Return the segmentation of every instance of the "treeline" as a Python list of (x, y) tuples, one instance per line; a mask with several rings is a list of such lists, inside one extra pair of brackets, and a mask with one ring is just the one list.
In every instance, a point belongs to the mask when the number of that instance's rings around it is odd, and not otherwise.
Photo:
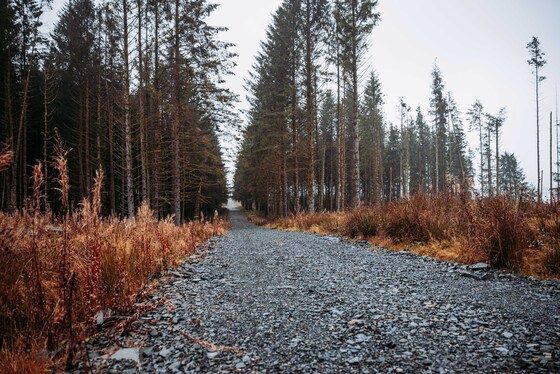
[(174, 213), (177, 224), (187, 217), (197, 217), (203, 212), (211, 213), (227, 199), (226, 179), (217, 136), (217, 126), (237, 120), (231, 109), (235, 96), (221, 85), (224, 75), (230, 73), (232, 54), (230, 44), (219, 41), (216, 36), (223, 28), (207, 25), (206, 20), (216, 6), (204, 0), (175, 0), (170, 2), (153, 0), (68, 0), (50, 35), (40, 34), (41, 19), (46, 1), (3, 0), (0, 4), (0, 103), (0, 142), (13, 153), (13, 166), (0, 175), (0, 209), (12, 212), (25, 207), (31, 188), (31, 167), (40, 161), (45, 177), (42, 209), (56, 212), (59, 208), (54, 185), (55, 174), (51, 162), (56, 142), (66, 148), (70, 173), (70, 199), (75, 207), (90, 193), (97, 168), (104, 170), (107, 178), (102, 195), (104, 214), (134, 217), (136, 207), (146, 200), (159, 217)]
[[(382, 111), (383, 97), (379, 80), (374, 72), (364, 77), (363, 64), (370, 33), (380, 18), (375, 11), (377, 2), (370, 0), (337, 1), (319, 0), (285, 0), (275, 14), (249, 83), (251, 104), (250, 120), (238, 159), (235, 177), (235, 197), (248, 208), (252, 207), (271, 216), (282, 216), (299, 211), (338, 211), (407, 197), (417, 193), (436, 194), (445, 192), (456, 193), (472, 190), (474, 179), (473, 155), (468, 148), (463, 121), (452, 94), (445, 90), (441, 70), (433, 66), (429, 114), (410, 108), (401, 97), (399, 108), (400, 122), (395, 124), (387, 122)], [(499, 153), (500, 130), (505, 120), (505, 110), (495, 115), (486, 113), (478, 101), (468, 113), (470, 127), (480, 134), (480, 194), (487, 196), (503, 192), (517, 195), (526, 189), (526, 183), (514, 155)]]

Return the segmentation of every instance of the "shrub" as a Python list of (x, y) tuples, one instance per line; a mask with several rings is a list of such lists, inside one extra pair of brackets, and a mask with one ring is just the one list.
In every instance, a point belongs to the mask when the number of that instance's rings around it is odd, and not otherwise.
[(363, 237), (372, 237), (377, 235), (382, 224), (381, 217), (375, 208), (362, 208), (345, 215), (343, 234), (354, 238), (360, 235)]
[(519, 271), (521, 267), (523, 247), (526, 244), (529, 233), (529, 228), (525, 214), (521, 211), (504, 196), (500, 196), (489, 198), (481, 199), (477, 202), (475, 218), (473, 225), (472, 232), (474, 237), (472, 238), (475, 249), (481, 251), (486, 257), (488, 262), (495, 267), (511, 269), (515, 271)]

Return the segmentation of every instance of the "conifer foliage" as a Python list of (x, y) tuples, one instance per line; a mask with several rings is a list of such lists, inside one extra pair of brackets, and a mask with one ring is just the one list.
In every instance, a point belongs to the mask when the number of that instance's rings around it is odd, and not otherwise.
[[(340, 211), (409, 197), (414, 194), (460, 193), (471, 187), (474, 171), (461, 116), (452, 94), (445, 90), (443, 74), (436, 65), (433, 69), (429, 114), (423, 114), (420, 108), (413, 112), (402, 97), (399, 105), (400, 123), (388, 123), (383, 112), (384, 97), (379, 77), (364, 66), (369, 37), (380, 18), (376, 11), (376, 1), (337, 1), (285, 0), (274, 16), (248, 86), (250, 91), (251, 115), (239, 156), (235, 177), (235, 197), (247, 206), (273, 217), (304, 211)], [(481, 108), (474, 121), (477, 130), (491, 132), (492, 140), (503, 121), (489, 131)], [(321, 14), (325, 21), (312, 23), (314, 38), (308, 39), (310, 11), (315, 15)], [(493, 179), (492, 184), (499, 183), (500, 179)]]
[(0, 176), (0, 209), (7, 211), (22, 210), (31, 191), (30, 173), (35, 160), (42, 160), (46, 182), (43, 193), (42, 209), (60, 210), (52, 185), (52, 140), (56, 132), (69, 148), (68, 165), (70, 173), (70, 203), (76, 206), (91, 190), (97, 168), (104, 170), (108, 180), (102, 192), (104, 213), (133, 218), (137, 207), (145, 200), (160, 218), (173, 213), (178, 224), (185, 219), (213, 213), (227, 198), (226, 177), (219, 146), (217, 129), (237, 121), (231, 109), (236, 96), (221, 86), (232, 65), (231, 45), (218, 40), (217, 34), (225, 29), (208, 25), (207, 18), (217, 6), (205, 0), (177, 0), (173, 2), (146, 0), (68, 0), (50, 35), (40, 34), (41, 16), (48, 1), (1, 1), (0, 12), (0, 56), (0, 141), (14, 151), (13, 163)]

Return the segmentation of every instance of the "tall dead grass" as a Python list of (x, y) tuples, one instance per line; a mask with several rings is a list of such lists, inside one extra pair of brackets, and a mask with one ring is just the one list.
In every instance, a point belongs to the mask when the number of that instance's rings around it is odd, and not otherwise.
[(82, 340), (96, 328), (96, 318), (99, 312), (128, 313), (151, 279), (166, 269), (175, 266), (195, 252), (197, 246), (211, 237), (226, 232), (227, 223), (218, 218), (203, 222), (192, 222), (176, 227), (171, 217), (158, 222), (147, 204), (140, 206), (135, 220), (99, 217), (103, 177), (101, 170), (97, 173), (91, 196), (83, 201), (78, 211), (70, 212), (68, 205), (68, 176), (65, 154), (60, 148), (54, 161), (58, 174), (58, 187), (64, 211), (59, 218), (41, 212), (42, 164), (34, 168), (34, 195), (25, 212), (8, 215), (0, 212), (0, 322), (0, 373), (42, 372), (50, 365), (71, 368), (75, 360), (75, 351)]
[(418, 194), (406, 199), (341, 213), (300, 214), (266, 223), (269, 227), (309, 231), (367, 239), (373, 242), (382, 243), (398, 249), (403, 248), (442, 259), (470, 263), (484, 261), (495, 267), (543, 277), (560, 275), (560, 208), (558, 204), (542, 204), (532, 201), (513, 201), (504, 195), (490, 198), (472, 198), (466, 194), (461, 195), (443, 194), (432, 196)]

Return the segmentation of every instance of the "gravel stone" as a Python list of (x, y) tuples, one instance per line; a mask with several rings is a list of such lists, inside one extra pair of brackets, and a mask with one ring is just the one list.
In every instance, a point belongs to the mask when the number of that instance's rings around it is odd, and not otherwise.
[[(262, 229), (250, 224), (239, 211), (231, 211), (232, 230), (222, 237), (212, 239), (202, 246), (200, 252), (179, 266), (150, 298), (139, 304), (146, 312), (131, 324), (125, 334), (114, 334), (108, 327), (87, 343), (92, 372), (162, 372), (217, 373), (228, 372), (291, 373), (342, 372), (371, 373), (434, 373), (487, 372), (543, 373), (560, 372), (560, 282), (552, 280), (543, 281), (495, 270), (484, 264), (469, 266), (444, 262), (406, 252), (394, 252), (362, 242), (356, 243), (337, 237)], [(111, 360), (111, 355), (125, 349), (132, 349), (138, 359)]]

